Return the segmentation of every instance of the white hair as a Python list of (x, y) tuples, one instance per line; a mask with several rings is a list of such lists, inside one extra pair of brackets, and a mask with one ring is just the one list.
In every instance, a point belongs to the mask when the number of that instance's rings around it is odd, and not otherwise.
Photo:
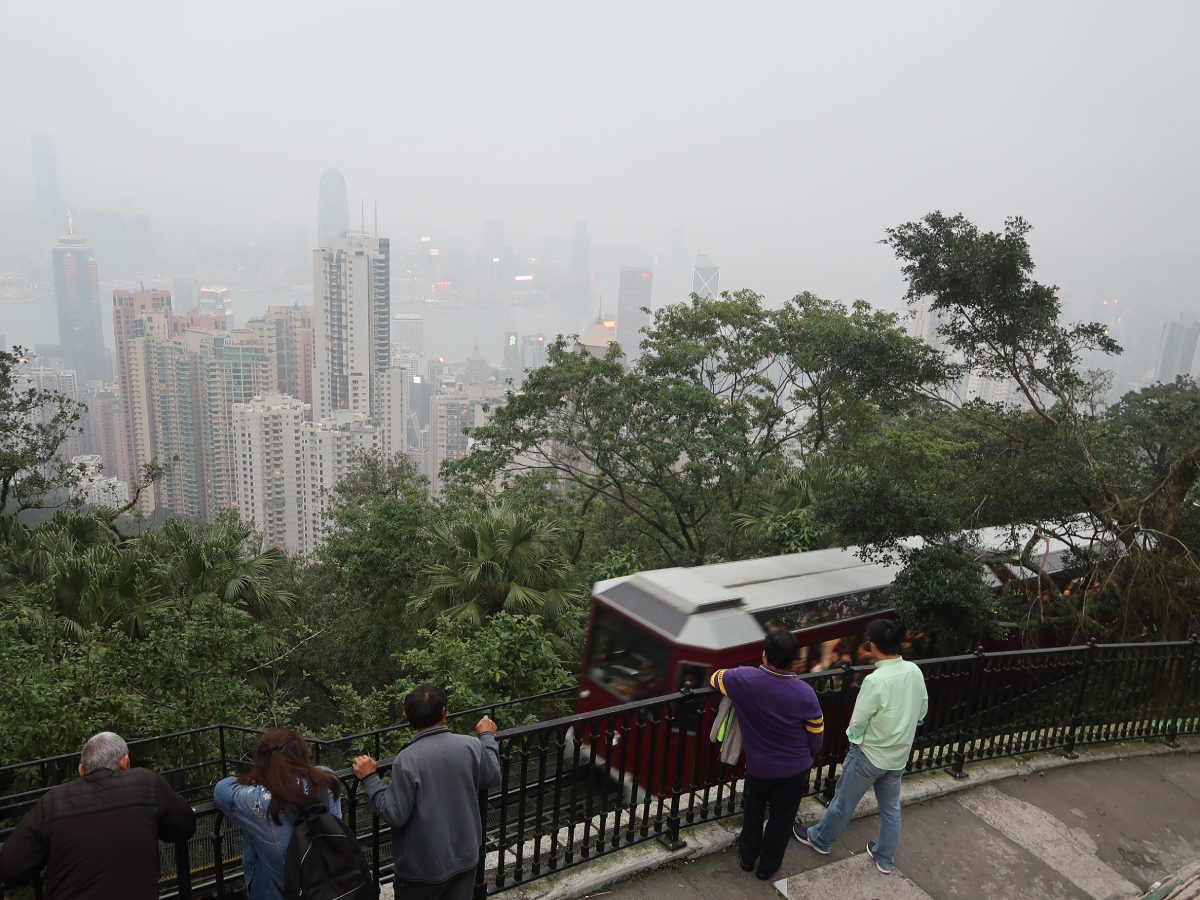
[(80, 765), (85, 775), (99, 769), (115, 769), (122, 758), (128, 754), (128, 746), (125, 740), (113, 732), (100, 732), (88, 740), (81, 750)]

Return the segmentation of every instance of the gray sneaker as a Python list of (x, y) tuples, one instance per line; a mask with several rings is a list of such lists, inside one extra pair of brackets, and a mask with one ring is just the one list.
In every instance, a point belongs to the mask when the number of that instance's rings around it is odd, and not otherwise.
[(875, 842), (868, 842), (866, 846), (867, 853), (875, 864), (876, 868), (881, 874), (888, 875), (892, 874), (892, 868), (885, 868), (883, 864), (877, 859), (874, 852)]
[(808, 836), (808, 829), (797, 823), (793, 827), (793, 835), (797, 841), (806, 846), (823, 855), (829, 855), (831, 851), (820, 848), (811, 841)]

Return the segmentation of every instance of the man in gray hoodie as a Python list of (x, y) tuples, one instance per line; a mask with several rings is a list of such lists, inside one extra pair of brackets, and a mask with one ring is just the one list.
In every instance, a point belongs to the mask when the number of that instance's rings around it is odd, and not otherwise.
[(444, 690), (428, 683), (415, 689), (405, 700), (405, 711), (409, 724), (418, 732), (394, 759), (390, 785), (380, 779), (374, 758), (360, 755), (353, 760), (353, 772), (362, 782), (373, 812), (392, 827), (392, 842), (396, 876), (397, 897), (406, 900), (469, 900), (472, 895), (482, 839), (479, 794), (500, 784), (501, 776), (495, 723), (485, 715), (476, 726), (479, 740), (451, 733), (446, 727), (447, 701)]

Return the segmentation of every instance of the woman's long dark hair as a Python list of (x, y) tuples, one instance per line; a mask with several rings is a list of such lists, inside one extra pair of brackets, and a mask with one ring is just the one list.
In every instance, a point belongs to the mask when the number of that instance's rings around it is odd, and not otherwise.
[(307, 744), (300, 734), (289, 728), (275, 728), (265, 731), (256, 743), (253, 752), (253, 767), (238, 779), (242, 785), (260, 785), (271, 793), (267, 814), (275, 824), (280, 824), (280, 813), (286, 810), (292, 813), (323, 802), (319, 788), (328, 788), (336, 799), (340, 793), (340, 781), (334, 774), (316, 767), (310, 759)]

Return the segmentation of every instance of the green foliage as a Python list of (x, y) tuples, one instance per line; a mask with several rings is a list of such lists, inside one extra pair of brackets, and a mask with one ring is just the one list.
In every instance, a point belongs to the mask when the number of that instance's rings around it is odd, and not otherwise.
[(552, 626), (572, 601), (571, 589), (572, 569), (564, 551), (564, 536), (558, 524), (533, 512), (516, 510), (505, 504), (492, 504), (479, 513), (470, 514), (448, 525), (434, 527), (434, 562), (423, 571), (425, 588), (411, 603), (413, 618), (429, 620), (436, 615), (446, 619), (463, 619), (477, 626), (500, 612), (540, 616)]
[(960, 214), (950, 217), (936, 211), (915, 222), (888, 229), (884, 242), (895, 251), (908, 283), (907, 300), (932, 299), (932, 310), (946, 317), (940, 332), (951, 348), (961, 354), (963, 370), (1015, 379), (1031, 405), (1039, 408), (1048, 402), (1056, 403), (1064, 414), (1072, 414), (1088, 383), (1078, 363), (1081, 352), (1096, 350), (1110, 354), (1122, 352), (1101, 323), (1061, 324), (1057, 286), (1041, 284), (1032, 278), (1034, 265), (1027, 237), (1032, 227), (1020, 217), (1007, 218), (1003, 232), (984, 232)]
[(278, 584), (283, 558), (279, 551), (252, 552), (249, 529), (233, 522), (202, 526), (172, 519), (161, 532), (121, 540), (98, 514), (79, 515), (61, 511), (43, 525), (28, 530), (11, 516), (0, 521), (0, 679), (7, 699), (0, 713), (0, 756), (7, 759), (29, 758), (72, 750), (97, 729), (107, 728), (138, 736), (227, 721), (250, 724), (287, 719), (296, 706), (285, 668), (291, 654), (266, 622), (289, 616), (292, 598)]
[(897, 576), (887, 593), (888, 600), (893, 606), (901, 623), (912, 631), (925, 633), (935, 653), (955, 654), (969, 649), (984, 638), (1004, 634), (998, 623), (1001, 603), (995, 592), (984, 580), (984, 568), (967, 551), (965, 546), (931, 545), (908, 553), (905, 567)]
[[(435, 628), (419, 630), (415, 647), (397, 654), (395, 663), (402, 675), (390, 684), (363, 693), (342, 684), (334, 689), (344, 716), (333, 733), (386, 727), (404, 720), (403, 698), (421, 683), (434, 683), (446, 689), (451, 712), (569, 687), (574, 682), (578, 664), (577, 656), (561, 657), (558, 642), (547, 632), (540, 618), (500, 612), (477, 626), (465, 619), (440, 620)], [(502, 723), (504, 727), (522, 724), (531, 711), (513, 710)]]
[(1200, 445), (1200, 390), (1192, 379), (1180, 376), (1174, 383), (1153, 385), (1136, 392), (1129, 392), (1107, 412), (1106, 420), (1124, 439), (1137, 449), (1137, 473), (1148, 488), (1169, 475), (1170, 465), (1191, 448)]
[(733, 525), (754, 538), (754, 543), (764, 554), (771, 555), (803, 552), (827, 546), (828, 530), (817, 518), (811, 508), (815, 497), (827, 489), (831, 473), (825, 456), (812, 455), (806, 461), (804, 467), (784, 468), (777, 476), (762, 479), (766, 486), (766, 496), (749, 511), (733, 513)]
[[(1093, 557), (1083, 597), (1067, 596), (1052, 579), (1040, 576), (1025, 584), (1026, 618), (1039, 620), (1044, 593), (1065, 613), (1073, 639), (1088, 635), (1182, 637), (1200, 622), (1200, 566), (1197, 562), (1195, 489), (1200, 472), (1200, 436), (1195, 425), (1200, 402), (1196, 386), (1184, 381), (1127, 396), (1105, 416), (1098, 408), (1097, 394), (1104, 386), (1080, 366), (1080, 354), (1097, 351), (1111, 354), (1121, 352), (1101, 323), (1062, 324), (1056, 287), (1035, 281), (1026, 221), (1010, 218), (1002, 232), (984, 232), (961, 216), (934, 214), (889, 230), (886, 240), (903, 264), (910, 303), (928, 298), (944, 341), (956, 355), (955, 370), (1012, 380), (1022, 397), (1022, 410), (959, 401), (951, 390), (923, 388), (922, 393), (949, 414), (934, 430), (967, 438), (957, 452), (939, 452), (939, 437), (924, 423), (919, 469), (896, 464), (880, 451), (854, 453), (838, 493), (852, 499), (840, 507), (832, 501), (823, 509), (843, 535), (871, 532), (865, 501), (873, 492), (882, 499), (876, 538), (894, 543), (904, 532), (927, 534), (1002, 522), (1037, 522), (1045, 533), (1070, 539), (1070, 523), (1085, 514), (1107, 541), (1118, 542), (1123, 552)], [(1031, 569), (1028, 544), (1007, 559)], [(874, 443), (894, 444), (887, 434)]]
[[(940, 381), (944, 367), (931, 349), (897, 330), (895, 317), (858, 304), (850, 308), (805, 293), (772, 310), (753, 291), (737, 291), (712, 300), (699, 297), (658, 310), (637, 364), (627, 368), (614, 344), (602, 359), (561, 339), (548, 350), (549, 364), (531, 373), (519, 393), (510, 393), (489, 424), (475, 433), (476, 449), (454, 469), (484, 485), (522, 471), (546, 472), (575, 489), (581, 515), (589, 509), (608, 525), (602, 540), (615, 533), (645, 560), (663, 564), (700, 564), (715, 554), (731, 559), (768, 548), (745, 544), (754, 534), (731, 526), (735, 514), (748, 512), (765, 491), (765, 481), (801, 459), (848, 442), (881, 413), (905, 404), (914, 384)], [(607, 546), (592, 554), (601, 559)]]
[(147, 637), (139, 641), (122, 635), (112, 643), (105, 672), (110, 683), (123, 686), (137, 697), (137, 733), (154, 734), (198, 727), (220, 721), (266, 725), (287, 722), (295, 708), (291, 692), (279, 684), (271, 667), (280, 648), (266, 627), (246, 611), (211, 594), (198, 596), (189, 609), (167, 608), (151, 616)]

